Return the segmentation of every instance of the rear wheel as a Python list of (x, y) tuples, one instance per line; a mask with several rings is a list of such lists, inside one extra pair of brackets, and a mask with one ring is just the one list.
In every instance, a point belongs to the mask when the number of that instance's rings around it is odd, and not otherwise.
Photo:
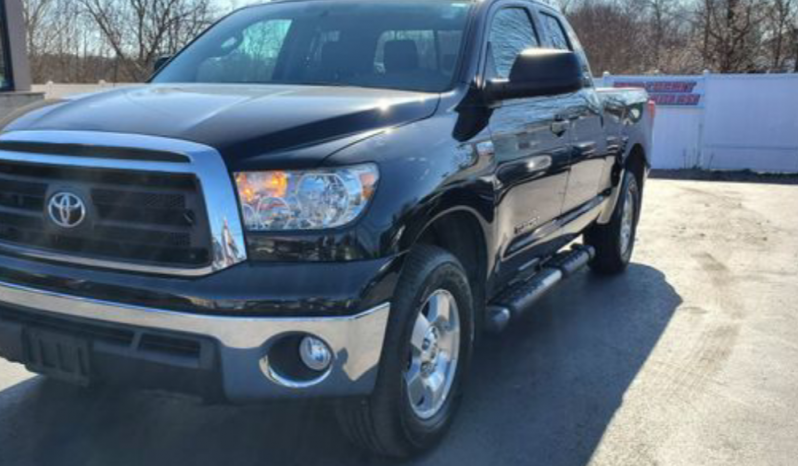
[(474, 335), (472, 298), (466, 274), (455, 257), (440, 248), (422, 245), (411, 253), (395, 293), (376, 386), (372, 395), (364, 399), (340, 401), (337, 407), (338, 419), (344, 431), (354, 444), (378, 454), (396, 457), (407, 457), (427, 450), (440, 441), (450, 425), (458, 407), (472, 349)]
[(624, 176), (621, 192), (610, 222), (605, 225), (594, 224), (585, 234), (585, 244), (595, 247), (596, 257), (591, 261), (590, 266), (595, 272), (602, 274), (615, 274), (623, 272), (628, 266), (634, 249), (634, 245), (641, 204), (641, 193), (637, 179), (631, 171), (627, 170)]

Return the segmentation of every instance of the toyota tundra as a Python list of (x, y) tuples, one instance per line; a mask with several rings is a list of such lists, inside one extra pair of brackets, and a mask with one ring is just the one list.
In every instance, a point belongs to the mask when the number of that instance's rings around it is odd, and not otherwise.
[(447, 430), (459, 406), (474, 347), (484, 333), (497, 333), (534, 309), (537, 298), (587, 265), (598, 274), (622, 273), (631, 259), (648, 169), (654, 108), (643, 89), (598, 89), (579, 39), (558, 9), (536, 0), (296, 0), (244, 8), (224, 18), (174, 56), (161, 62), (147, 84), (39, 103), (0, 121), (0, 355), (42, 375), (88, 387), (132, 387), (188, 394), (212, 402), (247, 403), (290, 398), (331, 399), (343, 429), (354, 443), (383, 455), (406, 457), (433, 447)]

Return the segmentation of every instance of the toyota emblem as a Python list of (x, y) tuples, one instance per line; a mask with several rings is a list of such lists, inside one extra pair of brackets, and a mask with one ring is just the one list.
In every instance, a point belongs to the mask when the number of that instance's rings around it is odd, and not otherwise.
[(50, 219), (58, 226), (68, 229), (75, 228), (82, 224), (86, 217), (87, 209), (83, 200), (78, 196), (69, 192), (58, 192), (51, 197), (48, 206), (48, 211)]

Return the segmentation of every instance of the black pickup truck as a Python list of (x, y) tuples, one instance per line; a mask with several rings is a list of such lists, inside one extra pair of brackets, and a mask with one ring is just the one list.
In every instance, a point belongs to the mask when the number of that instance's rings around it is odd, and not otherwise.
[(332, 400), (344, 431), (358, 444), (384, 455), (407, 456), (428, 449), (442, 437), (457, 410), (474, 346), (484, 332), (499, 332), (534, 307), (535, 299), (586, 265), (601, 274), (621, 273), (630, 261), (646, 178), (654, 109), (643, 90), (597, 89), (578, 39), (558, 9), (532, 0), (300, 0), (246, 8), (227, 16), (162, 66), (145, 85), (43, 103), (2, 119), (0, 138), (0, 355), (37, 373), (91, 387), (133, 387), (191, 394), (212, 402), (246, 403), (278, 398), (314, 397)]

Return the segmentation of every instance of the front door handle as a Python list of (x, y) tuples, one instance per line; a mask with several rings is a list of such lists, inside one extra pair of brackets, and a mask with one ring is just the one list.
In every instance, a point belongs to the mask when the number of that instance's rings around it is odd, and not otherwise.
[(550, 127), (552, 132), (559, 137), (566, 133), (570, 126), (570, 121), (563, 119), (557, 119), (552, 122)]

